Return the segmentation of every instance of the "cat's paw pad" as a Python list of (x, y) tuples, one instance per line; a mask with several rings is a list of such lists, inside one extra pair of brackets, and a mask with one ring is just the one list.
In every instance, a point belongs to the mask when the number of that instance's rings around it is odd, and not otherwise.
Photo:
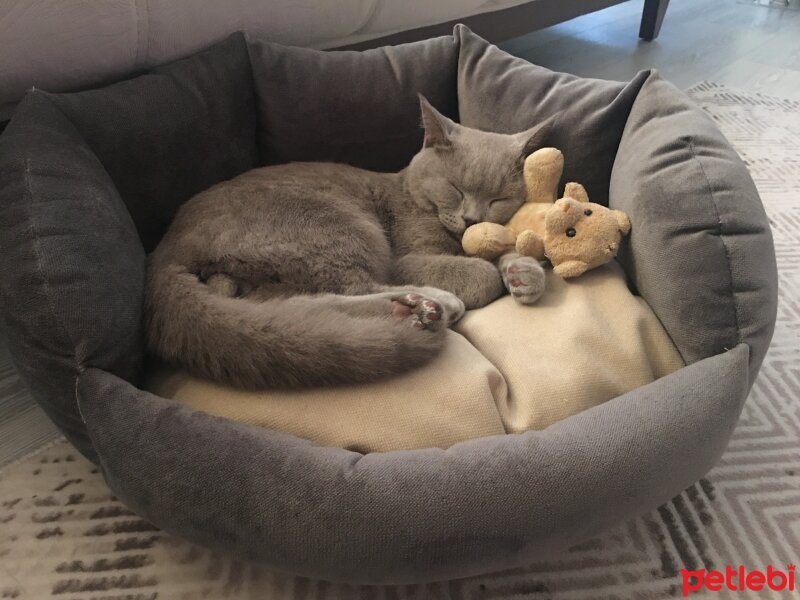
[(545, 273), (540, 263), (532, 257), (522, 257), (513, 261), (507, 268), (504, 277), (508, 291), (517, 301), (523, 304), (530, 304), (536, 302), (541, 296), (545, 288)]
[(392, 306), (392, 315), (399, 318), (406, 318), (410, 319), (413, 325), (421, 329), (437, 330), (445, 325), (442, 306), (438, 302), (416, 293), (409, 293), (393, 299)]
[(450, 326), (457, 322), (465, 313), (465, 306), (463, 301), (455, 295), (447, 291), (436, 288), (425, 287), (419, 289), (418, 293), (432, 300), (440, 305), (443, 311), (443, 315), (442, 320), (447, 322), (447, 326)]

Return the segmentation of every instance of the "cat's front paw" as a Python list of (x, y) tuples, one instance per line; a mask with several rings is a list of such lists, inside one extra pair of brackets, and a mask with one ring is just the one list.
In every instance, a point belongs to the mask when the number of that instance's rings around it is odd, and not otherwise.
[(514, 259), (507, 264), (502, 274), (505, 285), (511, 295), (519, 302), (523, 304), (532, 304), (540, 298), (545, 288), (545, 272), (539, 261), (531, 257), (522, 256)]

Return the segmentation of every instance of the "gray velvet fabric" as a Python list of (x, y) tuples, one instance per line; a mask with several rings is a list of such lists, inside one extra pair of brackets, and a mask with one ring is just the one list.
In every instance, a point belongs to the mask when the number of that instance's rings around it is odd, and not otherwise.
[(454, 119), (458, 117), (455, 79), (459, 48), (456, 38), (447, 36), (409, 44), (362, 51), (320, 51), (261, 42), (251, 42), (250, 49), (258, 99), (259, 141), (262, 161), (267, 164), (295, 161), (335, 161), (379, 171), (397, 171), (405, 167), (422, 145), (423, 135), (417, 94), (422, 93), (441, 112)]
[(458, 65), (458, 99), (461, 124), (480, 129), (508, 133), (522, 131), (558, 113), (558, 118), (543, 145), (557, 147), (563, 152), (565, 161), (561, 187), (568, 181), (577, 181), (584, 185), (592, 202), (608, 205), (609, 179), (617, 148), (631, 107), (640, 88), (650, 73), (644, 70), (627, 83), (581, 78), (564, 73), (557, 73), (510, 55), (476, 35), (463, 26), (457, 26), (454, 34), (461, 44)]
[(256, 166), (258, 161), (255, 137), (255, 102), (250, 64), (243, 34), (237, 33), (210, 48), (185, 59), (156, 68), (144, 75), (100, 89), (70, 94), (52, 94), (50, 99), (73, 123), (109, 173), (135, 222), (146, 251), (152, 250), (160, 239), (178, 208), (188, 198), (220, 181), (228, 179)]
[(95, 456), (77, 408), (74, 382), (80, 369), (90, 366), (103, 368), (135, 383), (139, 380), (142, 357), (141, 330), (141, 303), (144, 274), (144, 253), (129, 213), (100, 163), (71, 124), (42, 92), (30, 92), (21, 104), (14, 119), (0, 139), (0, 304), (12, 355), (31, 392), (52, 419), (79, 450), (90, 458)]
[(182, 536), (290, 571), (323, 579), (376, 583), (406, 583), (458, 577), (513, 567), (553, 551), (655, 506), (698, 479), (715, 463), (727, 444), (747, 392), (748, 347), (743, 343), (729, 352), (699, 362), (637, 390), (538, 432), (490, 437), (457, 444), (447, 450), (431, 449), (362, 455), (342, 449), (320, 447), (292, 436), (207, 415), (139, 390), (119, 378), (96, 369), (89, 369), (79, 378), (77, 396), (112, 491), (147, 519)]
[(620, 257), (637, 289), (657, 314), (687, 362), (693, 362), (745, 342), (751, 347), (750, 384), (754, 379), (772, 337), (777, 305), (777, 270), (770, 226), (755, 187), (744, 164), (709, 117), (673, 86), (653, 72), (640, 90), (627, 122), (611, 176), (611, 206), (629, 214), (633, 226), (628, 245)]

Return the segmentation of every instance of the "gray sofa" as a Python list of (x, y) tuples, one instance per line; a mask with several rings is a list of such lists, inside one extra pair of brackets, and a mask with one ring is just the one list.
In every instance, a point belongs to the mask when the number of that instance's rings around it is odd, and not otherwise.
[[(484, 37), (497, 42), (622, 2), (623, 0), (409, 0), (304, 0), (300, 2), (277, 2), (273, 0), (153, 0), (120, 0), (113, 2), (3, 0), (0, 9), (0, 123), (8, 119), (23, 94), (33, 86), (50, 91), (70, 91), (120, 79), (197, 51), (239, 29), (257, 38), (291, 45), (321, 48), (347, 47), (357, 49), (413, 41), (448, 34), (456, 22), (464, 22)], [(658, 32), (668, 0), (646, 0), (640, 32), (642, 38), (652, 39)]]
[[(113, 492), (139, 514), (169, 532), (292, 572), (332, 580), (382, 583), (430, 581), (513, 567), (571, 544), (662, 503), (702, 476), (722, 454), (769, 344), (775, 320), (777, 276), (769, 224), (745, 166), (709, 118), (656, 72), (644, 71), (627, 83), (582, 79), (549, 71), (510, 56), (459, 26), (451, 36), (359, 53), (295, 49), (233, 36), (203, 52), (109, 87), (71, 94), (28, 93), (0, 141), (0, 300), (14, 359), (36, 398), (76, 447), (99, 466)], [(399, 169), (421, 145), (416, 92), (468, 126), (507, 132), (520, 131), (559, 111), (563, 112), (546, 143), (564, 150), (566, 179), (579, 174), (596, 201), (628, 212), (634, 229), (619, 258), (632, 288), (650, 304), (688, 365), (650, 384), (539, 431), (474, 439), (450, 448), (365, 454), (322, 446), (282, 433), (210, 416), (141, 390), (145, 368), (141, 306), (145, 253), (154, 247), (179, 205), (197, 191), (270, 160), (339, 160), (378, 169)]]

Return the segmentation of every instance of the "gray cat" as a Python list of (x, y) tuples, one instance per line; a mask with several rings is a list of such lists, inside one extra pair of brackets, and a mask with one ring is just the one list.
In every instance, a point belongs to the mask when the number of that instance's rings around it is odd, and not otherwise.
[(156, 354), (200, 376), (246, 388), (287, 387), (364, 382), (400, 373), (430, 360), (443, 345), (445, 329), (470, 309), (485, 306), (508, 289), (520, 303), (534, 302), (544, 289), (544, 271), (536, 260), (510, 253), (494, 263), (464, 256), (459, 240), (466, 227), (479, 221), (506, 222), (525, 200), (523, 159), (539, 147), (552, 121), (514, 136), (483, 132), (455, 124), (420, 97), (425, 136), (423, 148), (400, 174), (375, 173), (340, 164), (298, 163), (260, 168), (214, 186), (186, 202), (148, 261), (145, 302), (148, 348)]

